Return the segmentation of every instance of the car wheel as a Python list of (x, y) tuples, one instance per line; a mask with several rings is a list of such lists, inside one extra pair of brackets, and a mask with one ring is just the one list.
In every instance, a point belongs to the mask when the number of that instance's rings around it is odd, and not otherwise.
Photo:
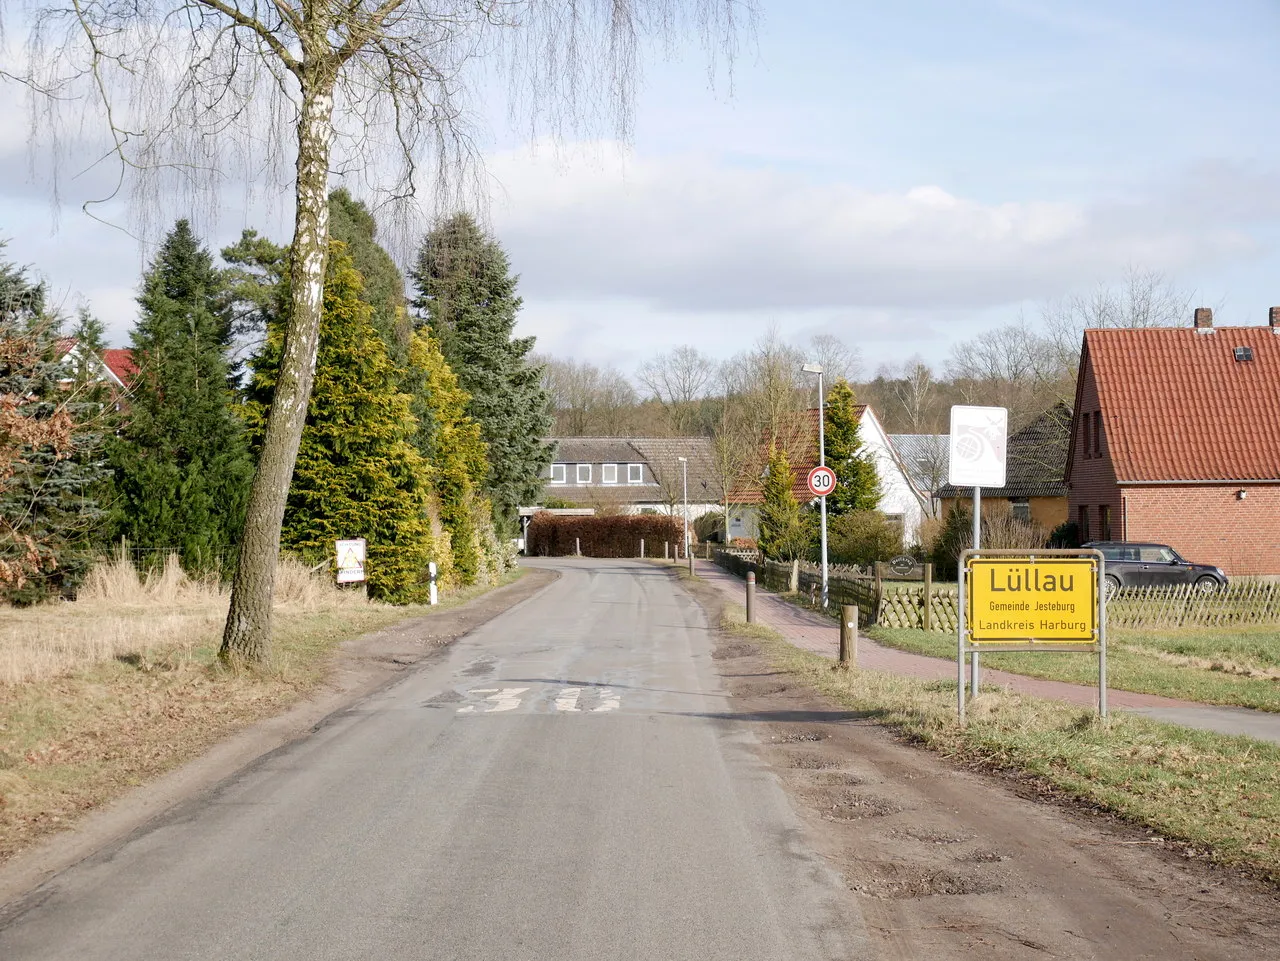
[(1113, 575), (1107, 575), (1105, 578), (1105, 596), (1109, 598), (1119, 591), (1121, 585), (1119, 579)]
[(1204, 593), (1209, 593), (1216, 592), (1220, 587), (1218, 580), (1211, 576), (1201, 576), (1195, 583), (1196, 589)]

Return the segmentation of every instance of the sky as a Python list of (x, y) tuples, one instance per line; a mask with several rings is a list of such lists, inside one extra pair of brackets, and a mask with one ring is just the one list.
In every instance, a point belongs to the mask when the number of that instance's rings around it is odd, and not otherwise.
[[(793, 341), (833, 333), (855, 349), (866, 372), (916, 356), (943, 366), (953, 343), (1035, 313), (1044, 302), (1121, 280), (1131, 268), (1156, 271), (1216, 310), (1219, 324), (1258, 325), (1280, 298), (1280, 9), (1274, 0), (1234, 0), (1212, 5), (1194, 0), (906, 0), (888, 5), (827, 0), (761, 0), (759, 24), (741, 44), (731, 80), (691, 41), (647, 60), (630, 142), (533, 139), (508, 124), (501, 95), (480, 87), (475, 117), (485, 161), (485, 218), (520, 275), (524, 306), (518, 332), (536, 337), (538, 353), (633, 369), (647, 358), (682, 343), (725, 358), (772, 330)], [(129, 216), (116, 205), (98, 209), (106, 224), (80, 211), (94, 177), (63, 178), (60, 205), (52, 202), (46, 174), (27, 152), (25, 94), (0, 84), (0, 236), (10, 240), (5, 256), (35, 268), (67, 306), (85, 302), (106, 322), (111, 343), (127, 345), (139, 274), (152, 249), (121, 231)], [(247, 225), (287, 241), (288, 184), (273, 204), (258, 190), (227, 188), (205, 230), (211, 248), (227, 244)], [(162, 225), (190, 213), (177, 198), (160, 197), (151, 218)]]

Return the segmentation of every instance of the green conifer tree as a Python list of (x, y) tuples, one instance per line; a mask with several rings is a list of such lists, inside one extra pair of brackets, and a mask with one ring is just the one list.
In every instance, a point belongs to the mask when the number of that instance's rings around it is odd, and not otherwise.
[(376, 240), (376, 223), (370, 210), (343, 187), (330, 193), (330, 212), (329, 237), (344, 243), (348, 254), (363, 283), (361, 298), (373, 308), (372, 321), (381, 336), (394, 363), (400, 368), (406, 365), (412, 325), (406, 310), (405, 281), (393, 258)]
[(130, 386), (128, 422), (110, 451), (116, 478), (116, 532), (141, 548), (176, 549), (187, 568), (206, 570), (231, 563), (240, 532), (253, 467), (241, 419), (234, 408), (227, 354), (231, 331), (224, 280), (184, 219), (167, 236), (144, 277), (139, 302), (141, 314), (131, 336), (136, 375)]
[(89, 548), (100, 526), (101, 514), (95, 495), (106, 470), (101, 455), (100, 409), (86, 402), (73, 377), (56, 320), (46, 313), (44, 285), (28, 280), (25, 270), (0, 260), (0, 399), (0, 524), (0, 594), (14, 603), (30, 603), (58, 593), (69, 594), (87, 569), (93, 553)]
[(781, 560), (792, 560), (806, 555), (812, 541), (814, 530), (812, 519), (802, 508), (794, 494), (794, 476), (786, 451), (780, 448), (771, 450), (762, 491), (763, 497), (759, 520), (759, 547), (766, 557)]
[(552, 426), (548, 395), (541, 383), (541, 368), (528, 362), (534, 339), (512, 337), (521, 300), (516, 293), (518, 278), (511, 274), (507, 256), (496, 241), (486, 236), (471, 217), (461, 214), (448, 219), (425, 236), (412, 274), (417, 294), (413, 304), (441, 344), (443, 355), (469, 397), (468, 414), (479, 426), (487, 448), (489, 469), (484, 488), (493, 504), (495, 521), (502, 536), (514, 536), (518, 506), (533, 504), (542, 491), (542, 474), (552, 458), (552, 447), (545, 440)]
[(414, 397), (414, 408), (418, 423), (415, 445), (431, 466), (432, 485), (439, 499), (441, 520), (450, 537), (455, 572), (462, 583), (473, 583), (481, 573), (484, 560), (480, 525), (489, 506), (479, 493), (479, 485), (484, 482), (488, 467), (479, 427), (466, 413), (469, 396), (458, 386), (458, 379), (445, 360), (439, 344), (427, 328), (413, 334), (409, 351), (411, 370), (418, 382)]
[[(418, 425), (410, 410), (411, 397), (399, 389), (399, 373), (372, 321), (373, 308), (361, 299), (361, 280), (341, 242), (331, 244), (315, 381), (284, 518), (282, 545), (313, 562), (332, 557), (335, 540), (362, 537), (368, 542), (367, 576), (370, 596), (400, 604), (424, 598), (428, 583), (427, 564), (435, 557), (427, 504), (430, 493), (428, 466), (412, 443)], [(248, 417), (254, 438), (261, 438), (283, 346), (283, 323), (272, 322), (262, 352), (254, 360)]]
[(830, 515), (841, 515), (859, 511), (877, 509), (882, 495), (875, 463), (859, 437), (859, 420), (854, 392), (845, 380), (837, 380), (827, 392), (825, 411), (825, 463), (835, 471), (838, 483), (836, 490), (827, 497), (827, 510)]

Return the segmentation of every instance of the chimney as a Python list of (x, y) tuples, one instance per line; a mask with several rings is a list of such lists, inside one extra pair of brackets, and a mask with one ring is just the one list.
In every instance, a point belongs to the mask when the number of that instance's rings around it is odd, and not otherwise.
[(1199, 307), (1194, 310), (1193, 325), (1195, 329), (1212, 329), (1213, 323), (1212, 308)]
[(1274, 306), (1269, 309), (1269, 326), (1274, 330), (1280, 331), (1280, 306)]

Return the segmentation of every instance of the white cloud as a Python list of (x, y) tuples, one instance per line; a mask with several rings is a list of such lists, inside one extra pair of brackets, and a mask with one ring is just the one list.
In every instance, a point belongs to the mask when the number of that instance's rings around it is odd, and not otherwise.
[[(594, 145), (573, 153), (515, 152), (493, 157), (490, 168), (505, 197), (493, 206), (494, 227), (523, 276), (526, 296), (556, 299), (626, 298), (666, 310), (749, 310), (983, 308), (1048, 297), (1122, 273), (1131, 264), (1171, 271), (1251, 254), (1258, 245), (1242, 227), (1239, 205), (1225, 204), (1222, 222), (1206, 222), (1202, 190), (1192, 183), (1171, 186), (1165, 196), (1095, 207), (1049, 201), (992, 204), (957, 196), (935, 183), (900, 191), (873, 191), (842, 183), (818, 183), (788, 171), (737, 167), (700, 157), (647, 157), (621, 154), (615, 147)], [(1276, 197), (1276, 178), (1262, 178)], [(1220, 197), (1221, 177), (1210, 192)]]

